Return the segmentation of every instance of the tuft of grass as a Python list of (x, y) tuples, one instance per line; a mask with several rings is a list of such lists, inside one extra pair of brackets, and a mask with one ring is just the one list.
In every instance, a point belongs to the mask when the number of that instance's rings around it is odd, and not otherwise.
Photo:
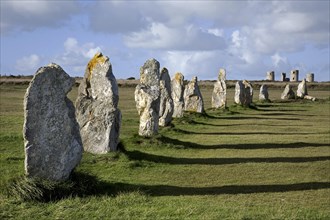
[(7, 194), (19, 200), (24, 201), (29, 201), (48, 202), (55, 201), (67, 198), (76, 196), (83, 197), (96, 194), (98, 190), (99, 186), (99, 182), (96, 177), (92, 176), (82, 173), (77, 172), (73, 172), (69, 180), (63, 181), (53, 181), (37, 178), (31, 178), (24, 176), (19, 176), (10, 180), (7, 186)]

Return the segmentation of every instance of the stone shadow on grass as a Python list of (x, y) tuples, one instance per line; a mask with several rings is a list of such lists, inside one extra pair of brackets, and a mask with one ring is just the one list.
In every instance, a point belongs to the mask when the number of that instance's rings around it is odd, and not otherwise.
[(156, 163), (161, 163), (175, 165), (226, 165), (231, 164), (254, 163), (301, 163), (308, 162), (325, 161), (330, 160), (330, 156), (305, 157), (268, 157), (262, 158), (258, 157), (244, 158), (186, 158), (172, 157), (160, 155), (157, 155), (139, 151), (138, 150), (128, 151), (124, 150), (123, 153), (128, 156), (129, 160), (146, 161)]
[(330, 189), (330, 182), (307, 182), (305, 183), (281, 184), (259, 185), (231, 185), (225, 186), (203, 187), (185, 187), (165, 185), (147, 185), (137, 184), (117, 183), (113, 183), (109, 184), (109, 191), (113, 194), (120, 192), (125, 192), (136, 191), (143, 192), (151, 196), (184, 196), (207, 195), (240, 194), (265, 193), (276, 193), (280, 192), (303, 191), (307, 190)]

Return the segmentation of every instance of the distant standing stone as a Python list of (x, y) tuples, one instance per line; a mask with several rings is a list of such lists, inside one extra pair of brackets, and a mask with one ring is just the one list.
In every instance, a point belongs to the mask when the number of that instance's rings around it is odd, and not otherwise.
[(119, 97), (116, 79), (112, 72), (112, 67), (108, 57), (105, 56), (101, 53), (97, 53), (89, 62), (86, 69), (84, 77), (79, 87), (78, 96), (76, 100), (76, 114), (77, 120), (80, 126), (80, 131), (82, 138), (84, 149), (85, 151), (97, 154), (103, 154), (112, 151), (116, 151), (118, 147), (121, 122), (121, 113), (118, 107)]
[(252, 102), (253, 98), (253, 88), (251, 84), (246, 80), (242, 81), (238, 81), (236, 84), (235, 89), (235, 95), (234, 99), (235, 103), (241, 105), (245, 106), (249, 106)]
[(314, 101), (316, 100), (316, 98), (312, 96), (308, 95), (307, 88), (307, 83), (306, 79), (302, 79), (304, 80), (300, 83), (299, 83), (297, 91), (297, 97), (307, 99)]
[(72, 171), (79, 163), (82, 157), (82, 151), (83, 151), (81, 139), (79, 132), (79, 126), (75, 118), (75, 110), (73, 104), (66, 96), (74, 84), (74, 80), (57, 64), (50, 64), (39, 69), (34, 76), (26, 92), (24, 102), (24, 115), (25, 117), (23, 131), (25, 150), (25, 171), (28, 177), (40, 178), (55, 181), (62, 181), (68, 179)]
[(159, 119), (159, 126), (163, 126), (162, 127), (166, 126), (170, 124), (172, 120), (173, 110), (174, 110), (173, 101), (171, 95), (171, 80), (167, 69), (163, 67), (160, 73), (160, 100)]
[(184, 99), (185, 111), (195, 112), (202, 113), (204, 112), (204, 105), (202, 95), (199, 88), (197, 81), (197, 77), (195, 75), (185, 88), (184, 95)]
[(139, 116), (140, 116), (139, 133), (140, 136), (149, 137), (154, 135), (158, 133), (159, 121), (160, 96), (159, 67), (160, 65), (158, 61), (154, 59), (148, 59), (140, 69), (140, 84), (137, 85), (135, 91), (135, 98), (136, 106)]
[(304, 98), (304, 96), (308, 95), (307, 90), (307, 84), (305, 79), (303, 79), (302, 82), (301, 81), (298, 85), (297, 93), (297, 97), (302, 98)]
[(159, 119), (159, 126), (163, 126), (162, 127), (166, 126), (170, 124), (172, 120), (173, 110), (173, 101), (170, 94), (166, 88), (166, 84), (164, 80), (160, 80), (160, 100)]
[(178, 72), (174, 76), (171, 83), (172, 90), (171, 95), (173, 100), (174, 108), (173, 114), (172, 117), (179, 118), (183, 116), (184, 112), (184, 96), (183, 98), (184, 92), (184, 86), (183, 84), (184, 78), (183, 74), (182, 74)]
[(268, 86), (264, 84), (260, 87), (259, 100), (262, 101), (269, 101)]
[(281, 95), (281, 98), (282, 100), (295, 99), (295, 94), (293, 90), (292, 91), (292, 86), (289, 84), (287, 84), (284, 90)]
[(214, 85), (214, 87), (212, 95), (212, 108), (225, 108), (226, 106), (226, 73), (225, 69), (220, 69), (217, 82)]

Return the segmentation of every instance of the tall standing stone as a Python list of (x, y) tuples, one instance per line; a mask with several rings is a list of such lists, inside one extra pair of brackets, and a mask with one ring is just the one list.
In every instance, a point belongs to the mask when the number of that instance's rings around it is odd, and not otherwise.
[(214, 85), (214, 87), (212, 95), (212, 108), (225, 108), (226, 106), (226, 73), (225, 69), (220, 69), (218, 76), (218, 80), (217, 81)]
[(86, 69), (84, 77), (79, 87), (78, 96), (76, 100), (76, 114), (77, 120), (80, 126), (80, 131), (85, 151), (97, 154), (103, 154), (112, 151), (116, 151), (119, 141), (119, 137), (121, 122), (121, 113), (118, 107), (119, 98), (118, 87), (115, 76), (113, 75), (112, 66), (108, 58), (101, 53), (97, 53), (89, 62)]
[(253, 98), (253, 88), (251, 84), (246, 80), (242, 81), (238, 81), (236, 84), (235, 89), (235, 95), (234, 99), (235, 103), (241, 105), (245, 106), (249, 106), (252, 102)]
[(179, 118), (183, 116), (184, 112), (184, 86), (183, 84), (184, 78), (183, 74), (179, 73), (176, 73), (173, 78), (171, 84), (172, 90), (171, 95), (173, 100), (174, 108), (173, 114), (172, 117)]
[(149, 137), (154, 135), (158, 133), (159, 121), (160, 96), (160, 92), (159, 71), (160, 65), (158, 61), (154, 59), (148, 59), (140, 69), (140, 84), (137, 85), (135, 91), (135, 98), (136, 106), (139, 116), (140, 116), (139, 133), (140, 136)]
[(297, 93), (297, 97), (302, 98), (304, 98), (304, 96), (308, 95), (307, 90), (307, 84), (305, 79), (303, 79), (302, 82), (301, 81), (298, 85)]
[(314, 82), (314, 73), (310, 73), (306, 74), (306, 81), (309, 82)]
[(275, 79), (275, 72), (274, 71), (270, 71), (268, 72), (267, 72), (266, 76), (266, 80), (269, 81), (274, 81)]
[(295, 94), (293, 90), (292, 91), (292, 86), (289, 84), (287, 84), (284, 90), (281, 95), (281, 98), (282, 100), (295, 99)]
[(290, 81), (293, 82), (298, 82), (299, 80), (299, 70), (292, 70), (290, 74)]
[(81, 139), (79, 132), (79, 126), (75, 118), (75, 111), (73, 103), (66, 96), (71, 89), (75, 82), (61, 67), (56, 64), (50, 64), (39, 69), (34, 76), (26, 92), (24, 102), (24, 115), (25, 117), (23, 131), (25, 150), (25, 171), (28, 177), (46, 179), (54, 181), (62, 181), (68, 179), (72, 171), (79, 163), (82, 157), (82, 151), (83, 151)]
[(159, 118), (159, 126), (163, 126), (162, 127), (166, 126), (170, 124), (172, 120), (173, 110), (173, 101), (170, 94), (166, 88), (166, 84), (165, 80), (160, 80), (160, 99)]
[(195, 112), (202, 113), (204, 112), (204, 105), (202, 95), (199, 88), (197, 81), (197, 77), (195, 75), (185, 88), (184, 93), (184, 99), (185, 111)]
[(268, 86), (264, 84), (260, 87), (259, 98), (259, 100), (262, 101), (269, 101)]

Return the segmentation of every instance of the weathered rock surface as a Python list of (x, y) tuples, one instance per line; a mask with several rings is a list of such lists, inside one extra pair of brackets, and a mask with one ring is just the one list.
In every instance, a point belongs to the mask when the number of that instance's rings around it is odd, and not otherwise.
[(75, 110), (73, 104), (66, 96), (74, 84), (74, 80), (59, 66), (55, 64), (50, 64), (39, 69), (34, 76), (26, 92), (24, 102), (24, 115), (25, 117), (23, 131), (25, 150), (25, 173), (30, 177), (45, 179), (56, 181), (62, 181), (68, 179), (72, 171), (79, 163), (82, 157), (83, 148), (79, 131), (79, 126), (75, 118)]
[(284, 90), (281, 95), (281, 98), (282, 100), (295, 99), (295, 94), (293, 90), (292, 91), (292, 86), (289, 84), (287, 84)]
[(184, 112), (184, 86), (183, 84), (184, 78), (183, 74), (179, 73), (176, 73), (173, 78), (171, 84), (172, 91), (171, 94), (173, 100), (174, 108), (173, 114), (172, 117), (179, 118), (183, 116)]
[(186, 86), (184, 92), (184, 99), (185, 111), (195, 112), (202, 113), (204, 112), (204, 105), (202, 95), (199, 88), (197, 81), (197, 77), (193, 77), (191, 81)]
[(140, 69), (140, 84), (137, 85), (135, 91), (135, 98), (136, 106), (139, 116), (140, 116), (139, 133), (140, 136), (149, 137), (154, 135), (158, 133), (159, 121), (160, 96), (159, 75), (159, 67), (160, 65), (158, 61), (154, 59), (151, 59), (146, 61)]
[(85, 151), (97, 154), (103, 154), (112, 151), (116, 151), (118, 147), (121, 122), (121, 113), (118, 107), (119, 97), (116, 79), (112, 72), (112, 67), (108, 57), (105, 56), (98, 52), (89, 62), (86, 69), (84, 77), (79, 87), (78, 96), (76, 100), (76, 114), (77, 120), (80, 126), (80, 131)]
[(316, 98), (312, 96), (309, 96), (307, 90), (307, 83), (306, 79), (302, 79), (304, 80), (302, 82), (298, 84), (297, 95), (297, 97), (307, 99), (314, 101), (316, 100)]
[(164, 80), (160, 80), (160, 100), (159, 119), (159, 126), (163, 126), (162, 127), (166, 126), (170, 124), (172, 120), (173, 110), (173, 101), (170, 94), (166, 88), (166, 83)]
[(301, 81), (298, 85), (297, 93), (297, 97), (302, 98), (304, 98), (304, 96), (308, 95), (307, 90), (307, 84), (305, 79), (303, 79), (302, 82)]
[(170, 93), (171, 95), (171, 79), (168, 71), (167, 68), (163, 67), (160, 73), (160, 81), (163, 80), (165, 84), (165, 87), (169, 95)]
[(249, 106), (252, 102), (253, 98), (253, 88), (251, 84), (247, 81), (245, 80), (243, 81), (239, 81), (236, 83), (235, 90), (235, 95), (234, 99), (235, 103), (241, 105), (245, 106)]
[(259, 100), (262, 101), (269, 101), (269, 99), (268, 86), (264, 84), (260, 87), (259, 98)]
[(226, 106), (226, 73), (225, 69), (220, 69), (217, 82), (214, 85), (214, 87), (212, 95), (212, 108), (225, 108)]

